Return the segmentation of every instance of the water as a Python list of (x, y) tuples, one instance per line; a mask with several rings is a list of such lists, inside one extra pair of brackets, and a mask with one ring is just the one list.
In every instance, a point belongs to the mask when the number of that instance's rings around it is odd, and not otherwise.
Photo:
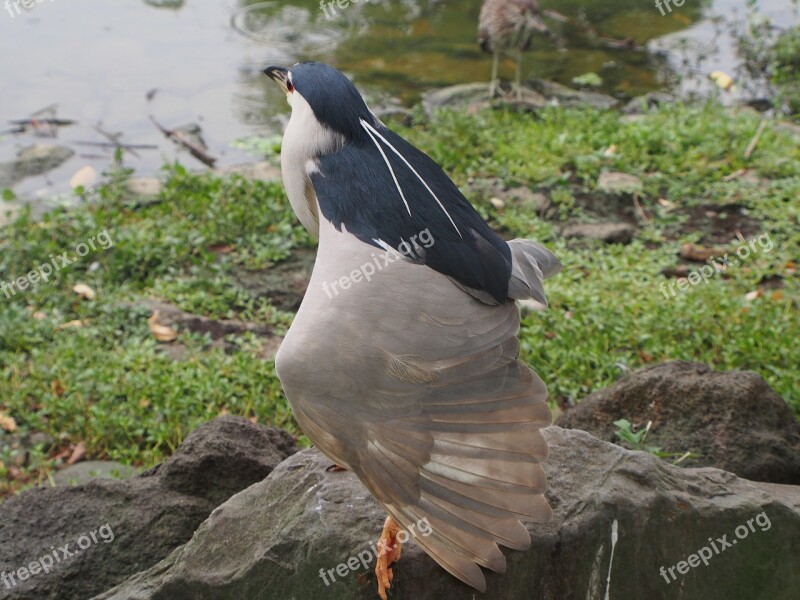
[[(282, 2), (87, 0), (44, 0), (18, 15), (0, 3), (0, 124), (9, 119), (21, 119), (46, 106), (57, 104), (58, 117), (78, 120), (78, 125), (60, 129), (57, 142), (72, 147), (78, 155), (48, 175), (28, 178), (14, 188), (19, 195), (42, 197), (69, 189), (68, 179), (80, 168), (90, 164), (100, 172), (110, 164), (110, 155), (101, 149), (77, 145), (77, 141), (104, 141), (93, 127), (123, 134), (122, 141), (129, 144), (157, 144), (158, 150), (141, 150), (139, 158), (126, 154), (125, 163), (141, 174), (153, 174), (164, 162), (180, 155), (182, 162), (202, 168), (202, 163), (179, 151), (152, 126), (150, 115), (169, 128), (196, 121), (201, 127), (210, 152), (222, 167), (254, 159), (230, 144), (239, 138), (280, 133), (288, 108), (281, 93), (261, 73), (263, 66), (313, 59), (331, 62), (351, 75), (370, 96), (393, 96), (408, 105), (427, 89), (456, 83), (488, 80), (491, 59), (476, 46), (476, 26), (480, 1), (422, 0), (360, 0), (326, 18), (317, 0)], [(659, 88), (665, 64), (679, 65), (680, 53), (661, 58), (652, 52), (608, 49), (597, 39), (597, 35), (613, 38), (633, 37), (641, 45), (656, 45), (687, 30), (699, 41), (708, 33), (703, 14), (744, 8), (744, 0), (715, 0), (716, 4), (691, 0), (664, 16), (649, 2), (626, 0), (542, 1), (543, 8), (555, 8), (572, 19), (570, 24), (551, 23), (563, 42), (537, 38), (524, 63), (526, 72), (570, 84), (573, 77), (592, 71), (602, 75), (606, 92), (626, 97)], [(0, 162), (12, 159), (20, 148), (44, 140), (29, 134), (0, 136)], [(765, 13), (795, 19), (788, 0), (767, 0)], [(732, 72), (736, 58), (726, 48), (713, 67)], [(501, 73), (507, 80), (513, 76), (513, 62), (504, 62)]]

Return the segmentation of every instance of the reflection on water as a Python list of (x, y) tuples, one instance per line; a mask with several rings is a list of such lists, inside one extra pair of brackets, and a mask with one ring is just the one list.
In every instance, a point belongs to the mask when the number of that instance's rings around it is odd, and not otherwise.
[[(202, 2), (195, 0), (74, 0), (44, 4), (13, 18), (0, 11), (0, 81), (3, 85), (0, 120), (21, 119), (50, 104), (58, 104), (57, 117), (78, 120), (78, 125), (60, 129), (57, 142), (74, 148), (77, 156), (48, 176), (27, 179), (14, 188), (18, 193), (42, 195), (65, 189), (71, 175), (88, 163), (101, 172), (109, 163), (111, 153), (76, 143), (100, 141), (94, 126), (99, 124), (106, 132), (120, 133), (127, 144), (158, 144), (157, 151), (141, 151), (141, 158), (126, 156), (126, 163), (141, 173), (153, 173), (177, 151), (149, 122), (149, 114), (169, 128), (194, 123), (201, 126), (211, 154), (224, 166), (251, 159), (230, 144), (239, 137), (279, 133), (288, 108), (280, 92), (260, 73), (263, 66), (313, 59), (332, 63), (351, 75), (371, 97), (392, 96), (410, 104), (426, 89), (457, 83), (488, 80), (491, 59), (476, 46), (476, 31), (480, 0), (362, 0), (322, 12), (319, 0)], [(593, 71), (602, 78), (605, 92), (623, 96), (637, 95), (660, 87), (665, 63), (679, 68), (680, 53), (663, 56), (645, 50), (686, 31), (698, 32), (694, 39), (708, 37), (701, 13), (711, 11), (710, 0), (687, 0), (683, 7), (662, 16), (654, 4), (640, 0), (540, 0), (544, 9), (558, 9), (570, 22), (549, 21), (557, 39), (537, 38), (523, 61), (526, 72), (570, 85), (573, 78)], [(0, 162), (11, 160), (18, 150), (37, 141), (31, 134), (0, 136)], [(732, 71), (733, 54), (724, 52), (716, 63), (701, 64), (699, 69)], [(608, 48), (608, 39), (634, 38), (642, 50)], [(714, 0), (714, 11), (744, 9), (745, 0)], [(781, 15), (787, 0), (766, 0), (765, 7)], [(513, 62), (503, 63), (501, 76), (513, 76)], [(193, 165), (193, 158), (181, 156), (183, 162)]]

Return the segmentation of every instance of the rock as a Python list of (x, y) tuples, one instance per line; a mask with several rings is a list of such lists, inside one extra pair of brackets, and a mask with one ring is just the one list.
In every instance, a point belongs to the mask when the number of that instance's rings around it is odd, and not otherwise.
[(244, 488), (243, 482), (255, 483), (263, 479), (284, 459), (298, 451), (294, 438), (280, 429), (254, 425), (246, 419), (233, 417), (221, 417), (201, 427), (187, 437), (176, 454), (163, 464), (161, 471), (165, 487), (181, 493), (186, 493), (206, 499), (216, 506)]
[[(401, 561), (395, 566), (391, 594), (393, 600), (554, 599), (603, 599), (609, 579), (611, 599), (662, 598), (790, 599), (800, 595), (800, 572), (792, 558), (800, 545), (800, 494), (795, 487), (753, 483), (715, 469), (680, 469), (643, 452), (632, 452), (599, 440), (585, 432), (551, 427), (545, 433), (551, 452), (546, 467), (550, 484), (548, 495), (555, 517), (545, 525), (530, 525), (532, 548), (525, 552), (505, 550), (509, 565), (506, 574), (487, 573), (487, 593), (482, 596), (438, 567), (413, 541), (406, 544)], [(376, 590), (370, 547), (379, 535), (385, 514), (351, 472), (327, 473), (330, 461), (314, 448), (295, 454), (276, 469), (269, 478), (241, 492), (214, 511), (189, 542), (160, 563), (94, 600), (221, 600), (257, 598), (268, 600), (320, 598), (327, 600), (375, 600)], [(734, 539), (739, 530), (742, 543), (710, 558), (709, 568), (695, 568), (682, 575), (674, 566), (709, 544), (708, 537)], [(677, 579), (665, 581), (659, 568), (672, 569)], [(328, 586), (320, 576), (320, 569), (334, 573), (327, 574)], [(334, 571), (342, 563), (344, 575)]]
[[(422, 105), (425, 112), (429, 117), (433, 116), (437, 110), (444, 108), (454, 108), (472, 110), (476, 110), (490, 106), (493, 100), (489, 95), (488, 81), (484, 83), (476, 83), (460, 84), (426, 92), (422, 97)], [(545, 98), (535, 91), (524, 87), (522, 99), (519, 103), (513, 96), (497, 99), (512, 106), (518, 104), (521, 108), (534, 109), (543, 107), (547, 104)]]
[(11, 187), (24, 178), (44, 174), (56, 168), (74, 156), (74, 151), (66, 147), (49, 144), (37, 144), (23, 149), (18, 153), (16, 160), (0, 164), (0, 188)]
[(599, 109), (608, 109), (617, 105), (618, 101), (613, 97), (594, 91), (576, 90), (555, 82), (539, 79), (532, 79), (524, 82), (545, 97), (549, 101), (557, 104), (561, 106), (571, 107), (576, 106), (587, 106)]
[[(12, 187), (18, 180), (15, 176), (14, 168), (15, 164), (14, 162), (7, 162), (5, 163), (0, 163), (0, 190)], [(0, 219), (4, 218), (3, 217), (2, 213), (0, 213)], [(3, 223), (0, 220), (0, 225)]]
[[(151, 315), (158, 311), (157, 326), (173, 330), (178, 329), (209, 336), (211, 340), (210, 349), (218, 348), (229, 354), (240, 348), (234, 341), (229, 340), (227, 336), (251, 333), (260, 337), (262, 345), (260, 355), (267, 360), (273, 360), (284, 337), (276, 334), (271, 328), (259, 323), (225, 319), (214, 319), (183, 311), (171, 304), (149, 300), (136, 304), (127, 304), (128, 308), (140, 314), (144, 313)], [(159, 346), (159, 351), (165, 354), (175, 361), (183, 361), (186, 357), (186, 347), (178, 342)]]
[(618, 195), (630, 195), (643, 192), (643, 185), (640, 179), (636, 176), (620, 172), (602, 172), (599, 178), (597, 185), (598, 189), (606, 193)]
[(406, 127), (413, 125), (413, 112), (410, 110), (400, 105), (394, 104), (388, 105), (379, 105), (371, 110), (381, 121), (392, 121)]
[(51, 546), (69, 544), (74, 552), (80, 537), (105, 525), (113, 532), (113, 541), (100, 540), (75, 556), (55, 565), (49, 574), (41, 573), (17, 584), (6, 598), (21, 600), (88, 598), (155, 564), (188, 540), (216, 506), (231, 495), (266, 477), (275, 466), (296, 450), (292, 438), (280, 430), (254, 425), (243, 418), (223, 417), (202, 426), (188, 436), (184, 443), (167, 462), (131, 479), (121, 481), (98, 479), (72, 487), (40, 488), (29, 490), (7, 500), (0, 508), (0, 571), (13, 572), (50, 551)]
[(135, 197), (154, 198), (159, 196), (162, 190), (163, 186), (162, 182), (158, 178), (142, 177), (131, 177), (125, 183), (125, 190)]
[(87, 461), (74, 464), (56, 472), (53, 478), (55, 482), (56, 486), (71, 486), (83, 484), (91, 481), (95, 479), (128, 479), (136, 474), (135, 468), (124, 464), (111, 461)]
[(98, 174), (95, 168), (91, 165), (86, 165), (80, 169), (70, 178), (69, 183), (71, 189), (75, 189), (79, 187), (86, 189), (90, 188), (97, 182)]
[(596, 239), (608, 243), (615, 243), (626, 244), (630, 243), (637, 233), (636, 227), (627, 223), (612, 223), (587, 223), (570, 225), (564, 228), (562, 234), (565, 239), (583, 238), (588, 239)]
[(245, 333), (252, 333), (262, 336), (274, 336), (272, 329), (264, 324), (225, 319), (213, 319), (184, 311), (168, 303), (149, 300), (135, 306), (144, 308), (148, 312), (158, 311), (158, 321), (160, 325), (171, 327), (176, 326), (200, 334), (208, 334), (214, 340), (222, 339), (229, 335), (241, 335)]
[(538, 215), (543, 216), (550, 211), (552, 205), (548, 197), (544, 193), (532, 191), (528, 186), (507, 187), (501, 178), (482, 178), (470, 180), (464, 194), (470, 199), (476, 198), (487, 199), (495, 208), (499, 207), (497, 200), (503, 203), (503, 207), (512, 204), (525, 208), (532, 208)]
[(282, 178), (280, 169), (268, 161), (262, 161), (255, 163), (249, 163), (222, 168), (215, 170), (219, 175), (238, 174), (249, 180), (272, 181), (280, 182)]
[(800, 425), (783, 399), (771, 389), (760, 375), (749, 371), (716, 372), (706, 365), (682, 361), (675, 361), (640, 370), (613, 386), (589, 395), (573, 409), (563, 414), (557, 422), (561, 426), (586, 430), (605, 441), (616, 441), (614, 421), (624, 418), (640, 426), (653, 421), (646, 442), (667, 452), (681, 453), (691, 451), (700, 456), (682, 461), (684, 466), (713, 466), (752, 480), (800, 485)]
[(644, 95), (633, 98), (623, 107), (621, 112), (625, 114), (643, 114), (654, 108), (667, 104), (671, 104), (676, 101), (675, 97), (668, 93), (656, 91), (657, 92), (650, 92)]

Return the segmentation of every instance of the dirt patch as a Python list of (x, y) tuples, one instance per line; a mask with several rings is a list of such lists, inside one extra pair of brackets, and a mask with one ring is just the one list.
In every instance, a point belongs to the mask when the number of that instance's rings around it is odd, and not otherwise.
[(761, 231), (760, 223), (748, 214), (746, 207), (736, 204), (722, 205), (704, 204), (699, 206), (687, 207), (678, 210), (674, 213), (687, 219), (672, 232), (672, 236), (677, 239), (696, 232), (701, 232), (700, 243), (706, 245), (725, 245), (740, 238), (738, 233), (749, 240)]
[(241, 288), (258, 298), (265, 297), (276, 307), (282, 310), (296, 312), (299, 308), (309, 283), (316, 256), (316, 249), (301, 248), (294, 251), (288, 259), (267, 269), (259, 271), (238, 270), (234, 275), (234, 279)]

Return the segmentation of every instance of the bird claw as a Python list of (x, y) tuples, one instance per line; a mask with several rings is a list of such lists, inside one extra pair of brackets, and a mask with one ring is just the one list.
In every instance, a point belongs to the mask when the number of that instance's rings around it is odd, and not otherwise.
[(394, 577), (393, 570), (390, 565), (399, 560), (402, 552), (402, 544), (398, 541), (397, 536), (401, 529), (395, 520), (390, 516), (385, 520), (383, 531), (377, 544), (378, 550), (378, 556), (375, 570), (378, 586), (378, 594), (382, 600), (387, 600), (386, 590), (390, 588)]

